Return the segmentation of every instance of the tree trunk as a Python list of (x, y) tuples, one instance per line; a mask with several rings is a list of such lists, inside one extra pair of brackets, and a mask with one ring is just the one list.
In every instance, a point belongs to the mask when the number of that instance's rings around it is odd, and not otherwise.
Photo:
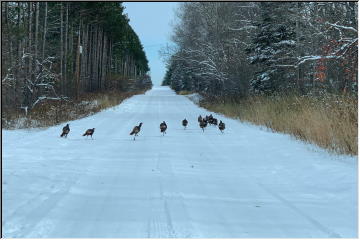
[(6, 32), (5, 33), (3, 36), (3, 40), (1, 45), (3, 50), (2, 53), (1, 60), (2, 58), (2, 69), (7, 69), (2, 71), (1, 72), (1, 78), (3, 79), (5, 76), (10, 66), (11, 68), (11, 63), (7, 60), (11, 58), (11, 51), (10, 51), (7, 53), (6, 54), (4, 50), (9, 47), (12, 40), (11, 38), (10, 31), (10, 27), (8, 23), (8, 2), (3, 2), (5, 3), (1, 3), (2, 7), (1, 15), (2, 21), (2, 32)]
[(89, 81), (89, 75), (90, 69), (91, 69), (89, 65), (90, 63), (90, 59), (89, 59), (91, 55), (89, 54), (91, 53), (90, 49), (89, 40), (89, 36), (91, 36), (90, 27), (88, 24), (84, 26), (83, 35), (83, 43), (82, 47), (83, 47), (82, 59), (82, 63), (81, 64), (83, 73), (82, 80), (83, 78), (82, 85), (82, 91), (89, 91), (90, 86)]
[(76, 94), (76, 98), (78, 101), (79, 97), (79, 92), (80, 74), (80, 48), (81, 30), (81, 24), (82, 20), (80, 20), (78, 31), (79, 35), (78, 34), (78, 39), (76, 61)]
[(64, 44), (63, 39), (63, 11), (64, 11), (63, 7), (63, 3), (61, 1), (60, 6), (60, 75), (61, 89), (61, 93), (64, 94), (65, 90), (64, 90), (65, 88), (63, 72), (63, 63), (64, 53), (63, 49)]
[(38, 42), (39, 26), (39, 4), (41, 3), (37, 2), (35, 4), (36, 8), (36, 12), (34, 13), (36, 13), (35, 24), (35, 44), (34, 42), (35, 46), (34, 57), (35, 61), (38, 60)]
[[(24, 86), (26, 86), (30, 85), (30, 88), (34, 87), (26, 81), (30, 80), (31, 83), (33, 79), (33, 74), (32, 70), (33, 60), (32, 53), (33, 55), (32, 46), (32, 39), (33, 35), (32, 28), (32, 16), (33, 18), (32, 3), (30, 2), (28, 2), (28, 56), (28, 72), (27, 74), (24, 78)], [(32, 101), (33, 92), (27, 89), (26, 92), (27, 93), (24, 100), (25, 100), (25, 105), (30, 107), (30, 105)]]
[(31, 57), (32, 51), (32, 18), (32, 14), (31, 7), (32, 3), (30, 2), (28, 2), (28, 52), (29, 56), (28, 61), (28, 76), (31, 76), (32, 72), (32, 55)]
[(93, 91), (96, 89), (97, 81), (96, 76), (97, 78), (97, 68), (96, 64), (97, 56), (97, 50), (96, 46), (97, 42), (97, 35), (98, 31), (97, 24), (94, 28), (93, 36), (92, 41), (92, 43), (93, 55), (91, 60), (92, 64), (92, 78), (91, 87), (91, 91)]
[(4, 25), (8, 25), (8, 2), (4, 2), (3, 4), (5, 5), (3, 5), (4, 9), (4, 14), (2, 14), (2, 20), (4, 24)]
[[(300, 57), (301, 53), (300, 52), (300, 29), (299, 25), (300, 17), (299, 15), (296, 15), (296, 50), (297, 56), (295, 57)], [(297, 87), (300, 92), (303, 90), (300, 81), (300, 67), (299, 65), (296, 69), (296, 73)], [(300, 14), (300, 3), (294, 3), (297, 4), (297, 13), (295, 14)]]
[(105, 33), (103, 33), (103, 47), (101, 51), (102, 55), (102, 60), (101, 81), (101, 89), (103, 90), (105, 87), (105, 79), (107, 67), (107, 39)]
[(68, 19), (69, 11), (69, 5), (70, 4), (66, 3), (66, 11), (65, 28), (65, 37), (64, 41), (65, 45), (64, 50), (64, 79), (63, 77), (64, 83), (64, 95), (66, 95), (68, 91), (68, 87), (67, 70), (67, 64), (68, 44), (68, 31), (69, 17)]
[(88, 45), (89, 29), (89, 25), (87, 24), (88, 25), (84, 25), (82, 29), (82, 43), (81, 66), (81, 72), (80, 77), (81, 81), (80, 87), (81, 91), (87, 91), (88, 87), (88, 79), (87, 81), (88, 75), (88, 69), (89, 69), (88, 65), (89, 49)]
[[(20, 86), (20, 76), (19, 71), (21, 64), (21, 60), (20, 62), (21, 56), (21, 51), (22, 53), (21, 46), (21, 39), (18, 37), (16, 45), (16, 52), (17, 56), (15, 62), (16, 66), (17, 65), (15, 69), (15, 79), (14, 94), (15, 104), (19, 104), (18, 89)], [(20, 29), (21, 10), (21, 3), (19, 2), (17, 2), (17, 8), (18, 6), (17, 13), (17, 29)]]
[(96, 30), (95, 48), (95, 62), (94, 60), (95, 66), (95, 82), (96, 90), (99, 90), (99, 63), (100, 65), (99, 56), (100, 53), (99, 49), (101, 42), (100, 38), (101, 32), (99, 25), (97, 25)]
[(43, 31), (44, 31), (43, 35), (42, 50), (42, 59), (45, 59), (45, 50), (46, 42), (47, 26), (48, 10), (48, 4), (49, 3), (45, 2), (44, 23)]
[(68, 53), (71, 57), (70, 69), (69, 69), (71, 73), (75, 72), (72, 70), (74, 69), (73, 66), (73, 41), (74, 35), (73, 31), (74, 33), (74, 28), (72, 23), (70, 23), (69, 30), (69, 36), (68, 49)]

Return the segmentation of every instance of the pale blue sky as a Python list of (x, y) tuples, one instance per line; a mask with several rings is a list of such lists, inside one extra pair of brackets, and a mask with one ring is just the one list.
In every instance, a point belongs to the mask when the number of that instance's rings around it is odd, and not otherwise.
[(168, 43), (170, 43), (171, 27), (171, 23), (174, 19), (174, 11), (179, 3), (173, 2), (124, 2), (122, 6), (125, 6), (125, 12), (128, 16), (130, 20), (130, 24), (139, 37), (141, 42), (143, 45), (149, 63), (153, 85), (160, 85), (163, 79), (165, 72), (165, 64), (159, 56), (159, 50)]

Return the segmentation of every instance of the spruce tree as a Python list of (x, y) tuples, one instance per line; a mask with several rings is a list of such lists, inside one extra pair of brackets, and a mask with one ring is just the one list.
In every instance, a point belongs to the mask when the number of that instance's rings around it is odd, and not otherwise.
[(251, 47), (247, 49), (247, 53), (250, 54), (249, 60), (251, 64), (259, 64), (260, 70), (251, 81), (250, 83), (252, 91), (257, 92), (273, 92), (284, 88), (291, 87), (292, 83), (285, 81), (294, 74), (294, 72), (295, 50), (296, 43), (295, 26), (295, 21), (288, 17), (292, 4), (293, 3), (280, 3), (260, 2), (261, 17), (260, 21), (257, 25), (258, 33), (254, 38)]

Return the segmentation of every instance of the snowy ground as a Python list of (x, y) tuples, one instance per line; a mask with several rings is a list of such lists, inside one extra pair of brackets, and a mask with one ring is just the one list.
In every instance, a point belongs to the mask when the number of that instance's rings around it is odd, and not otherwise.
[[(144, 95), (137, 95), (125, 101), (120, 105), (86, 118), (70, 122), (71, 131), (67, 139), (59, 138), (63, 125), (45, 129), (2, 131), (3, 163), (3, 237), (50, 238), (104, 237), (121, 238), (173, 237), (196, 238), (264, 238), (357, 237), (357, 157), (331, 155), (316, 147), (297, 141), (286, 135), (273, 133), (217, 114), (212, 114), (226, 123), (226, 131), (222, 135), (217, 128), (210, 126), (203, 133), (197, 125), (197, 116), (209, 113), (193, 104), (187, 97), (176, 95), (167, 87), (155, 87)], [(144, 123), (138, 139), (134, 142), (128, 132), (140, 122)], [(160, 136), (159, 125), (164, 119), (169, 124), (166, 136)], [(80, 136), (86, 129), (95, 127), (94, 140)], [(180, 122), (185, 116), (189, 121), (189, 127), (184, 131)]]

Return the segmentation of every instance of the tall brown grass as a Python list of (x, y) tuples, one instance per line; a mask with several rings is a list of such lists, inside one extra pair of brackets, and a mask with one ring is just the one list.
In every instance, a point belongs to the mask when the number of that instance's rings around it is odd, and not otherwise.
[(338, 153), (342, 153), (354, 155), (358, 153), (357, 142), (358, 118), (357, 97), (351, 96), (327, 95), (320, 97), (316, 96), (276, 96), (272, 97), (266, 96), (254, 96), (235, 101), (220, 101), (202, 102), (201, 105), (206, 108), (213, 111), (222, 113), (225, 115), (258, 125), (262, 125), (279, 132), (291, 134), (297, 138), (316, 144), (321, 147), (325, 148)]
[(60, 123), (69, 121), (85, 117), (91, 115), (107, 108), (115, 106), (119, 104), (124, 100), (136, 94), (144, 93), (147, 90), (141, 90), (137, 91), (125, 92), (120, 91), (102, 92), (91, 93), (83, 94), (77, 101), (73, 100), (69, 101), (47, 101), (37, 104), (26, 116), (24, 111), (18, 110), (6, 110), (2, 112), (2, 127), (6, 129), (40, 127), (47, 127), (59, 124)]
[(193, 93), (195, 92), (184, 90), (180, 91), (176, 94), (181, 95), (188, 95)]

